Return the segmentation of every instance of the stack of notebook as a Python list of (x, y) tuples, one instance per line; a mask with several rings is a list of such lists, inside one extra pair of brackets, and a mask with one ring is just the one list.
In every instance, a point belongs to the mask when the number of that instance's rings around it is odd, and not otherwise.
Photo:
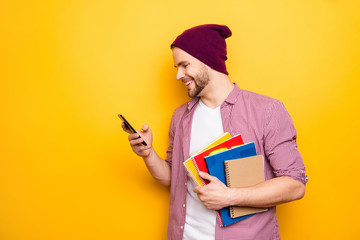
[[(242, 187), (247, 187), (255, 185), (261, 182), (265, 181), (264, 174), (263, 156), (256, 154), (255, 144), (252, 142), (244, 144), (240, 134), (233, 137), (228, 133), (226, 132), (205, 147), (199, 152), (192, 156), (183, 163), (190, 175), (198, 186), (203, 186), (208, 183), (199, 176), (199, 171), (206, 172), (213, 176), (217, 177), (221, 181), (229, 187), (237, 188)], [(251, 216), (256, 213), (262, 212), (268, 209), (264, 208), (244, 207), (234, 206), (230, 206), (217, 211), (217, 215), (221, 226), (226, 226), (242, 220)]]

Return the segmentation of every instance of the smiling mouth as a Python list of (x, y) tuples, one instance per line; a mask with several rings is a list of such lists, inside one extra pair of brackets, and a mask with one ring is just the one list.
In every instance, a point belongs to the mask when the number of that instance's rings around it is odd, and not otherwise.
[(183, 81), (186, 87), (187, 85), (187, 87), (194, 81), (192, 79), (184, 81)]

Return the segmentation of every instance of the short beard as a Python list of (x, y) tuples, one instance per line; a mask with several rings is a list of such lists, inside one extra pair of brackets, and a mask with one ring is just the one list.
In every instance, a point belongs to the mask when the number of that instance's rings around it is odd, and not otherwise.
[(209, 82), (209, 75), (205, 66), (203, 66), (200, 71), (194, 78), (195, 89), (193, 91), (189, 90), (188, 92), (188, 96), (191, 98), (197, 97), (208, 84)]

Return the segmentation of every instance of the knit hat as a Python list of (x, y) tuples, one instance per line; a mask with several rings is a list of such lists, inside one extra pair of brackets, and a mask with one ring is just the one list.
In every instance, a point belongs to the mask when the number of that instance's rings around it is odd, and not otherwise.
[(215, 70), (224, 73), (228, 75), (226, 68), (225, 62), (227, 59), (227, 52), (225, 39), (231, 36), (232, 34), (231, 30), (227, 26), (223, 25), (209, 24), (204, 25), (200, 25), (184, 31), (181, 35), (179, 35), (171, 45), (171, 47), (177, 47), (183, 50)]

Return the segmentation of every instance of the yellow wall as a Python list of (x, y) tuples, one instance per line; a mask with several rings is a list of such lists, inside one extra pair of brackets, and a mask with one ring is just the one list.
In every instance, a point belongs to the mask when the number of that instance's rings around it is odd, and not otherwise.
[(265, 0), (199, 1), (143, 1), (93, 1), (77, 0), (37, 1), (1, 0), (0, 5), (0, 128), (1, 135), (0, 154), (0, 239), (8, 240), (89, 239), (166, 239), (169, 191), (155, 182), (148, 173), (141, 160), (131, 153), (126, 134), (121, 131), (121, 121), (115, 116), (122, 112), (139, 129), (144, 122), (153, 128), (156, 148), (163, 158), (168, 144), (167, 133), (172, 112), (178, 105), (188, 100), (184, 86), (176, 81), (169, 43), (185, 29), (203, 23), (227, 24), (234, 33), (228, 40), (228, 67), (231, 79), (243, 88), (281, 99), (292, 116), (298, 131), (298, 143), (310, 177), (305, 199), (277, 207), (282, 238), (295, 240), (312, 239), (360, 239), (360, 231), (358, 227), (360, 194), (359, 177), (360, 162), (358, 158), (360, 54), (360, 2), (356, 0), (269, 1)]

